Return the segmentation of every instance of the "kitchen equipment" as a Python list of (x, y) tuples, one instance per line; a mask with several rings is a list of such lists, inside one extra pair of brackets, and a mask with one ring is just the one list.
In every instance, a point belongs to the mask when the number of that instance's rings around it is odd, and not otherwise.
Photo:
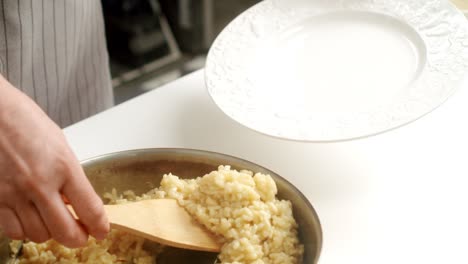
[[(143, 237), (149, 240), (162, 244), (179, 248), (204, 251), (213, 252), (219, 252), (221, 247), (215, 236), (198, 223), (196, 223), (184, 208), (178, 205), (177, 201), (173, 199), (153, 199), (121, 204), (109, 205), (105, 205), (104, 208), (108, 217), (111, 227), (132, 234)], [(76, 215), (71, 207), (69, 207), (73, 214)]]
[(180, 59), (181, 53), (166, 18), (160, 9), (158, 0), (103, 0), (103, 9), (106, 31), (107, 45), (111, 62), (111, 71), (113, 78), (113, 85), (114, 87), (124, 84), (151, 73)]
[(258, 132), (283, 139), (312, 142), (327, 142), (354, 139), (373, 135), (397, 128), (416, 120), (435, 109), (454, 93), (468, 76), (468, 21), (449, 1), (415, 1), (333, 0), (329, 1), (309, 0), (265, 0), (244, 12), (226, 27), (213, 44), (208, 55), (205, 71), (206, 84), (210, 95), (221, 110), (235, 121)]
[[(185, 179), (201, 176), (216, 169), (220, 165), (230, 165), (235, 169), (244, 169), (269, 174), (276, 181), (279, 199), (286, 199), (292, 202), (294, 216), (299, 225), (299, 236), (305, 248), (303, 264), (317, 263), (320, 254), (322, 242), (322, 232), (318, 216), (308, 199), (294, 186), (281, 176), (257, 164), (231, 156), (207, 151), (184, 149), (162, 149), (144, 149), (127, 151), (109, 154), (87, 160), (82, 162), (86, 174), (98, 194), (110, 193), (114, 187), (120, 193), (130, 189), (134, 191), (136, 195), (140, 195), (158, 186), (164, 174), (171, 173)], [(158, 264), (175, 263), (213, 264), (213, 261), (216, 257), (216, 253), (201, 252), (174, 248), (169, 248), (158, 256)], [(5, 246), (5, 238), (0, 238), (0, 245)], [(146, 246), (150, 249), (152, 243), (148, 242)], [(4, 252), (0, 260), (6, 260)], [(0, 253), (5, 251), (0, 249)]]

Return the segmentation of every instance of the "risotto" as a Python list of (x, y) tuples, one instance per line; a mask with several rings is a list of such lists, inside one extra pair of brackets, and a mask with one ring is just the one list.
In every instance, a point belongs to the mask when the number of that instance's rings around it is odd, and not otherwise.
[[(218, 257), (221, 263), (244, 264), (295, 264), (302, 263), (303, 247), (298, 238), (298, 226), (293, 217), (291, 202), (276, 199), (277, 190), (276, 185), (271, 176), (258, 173), (254, 174), (249, 171), (239, 171), (233, 170), (228, 166), (220, 166), (217, 170), (198, 178), (183, 180), (172, 174), (164, 175), (159, 187), (139, 196), (130, 191), (119, 194), (114, 190), (104, 196), (111, 203), (123, 203), (147, 199), (170, 198), (175, 199), (200, 223), (208, 229), (219, 236), (223, 245)], [(133, 263), (138, 264), (157, 263), (157, 254), (165, 249), (162, 245), (155, 251), (148, 252), (144, 247), (144, 239), (115, 230), (113, 230), (105, 240), (100, 241), (90, 238), (86, 247), (78, 249), (69, 249), (53, 241), (38, 244), (30, 242), (24, 244), (19, 263)]]

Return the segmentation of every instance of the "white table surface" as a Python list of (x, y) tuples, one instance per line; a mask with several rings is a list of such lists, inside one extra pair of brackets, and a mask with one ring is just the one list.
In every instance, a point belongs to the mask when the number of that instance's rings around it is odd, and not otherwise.
[(241, 157), (269, 168), (291, 181), (308, 197), (318, 213), (323, 227), (324, 243), (319, 263), (325, 264), (352, 263), (468, 263), (468, 168), (466, 164), (468, 153), (468, 89), (461, 89), (439, 108), (415, 122), (398, 129), (369, 138), (339, 143), (304, 143), (284, 141), (256, 133), (232, 121), (215, 106), (205, 89), (203, 71), (198, 71), (165, 86), (133, 99), (65, 129), (65, 133), (79, 160), (111, 152), (131, 149), (161, 147), (181, 147), (214, 151)]

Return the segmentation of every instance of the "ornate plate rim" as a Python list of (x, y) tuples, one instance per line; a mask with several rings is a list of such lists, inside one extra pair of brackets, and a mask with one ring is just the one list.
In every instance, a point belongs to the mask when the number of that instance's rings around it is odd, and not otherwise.
[[(240, 124), (257, 132), (278, 138), (306, 142), (335, 142), (362, 138), (379, 134), (398, 128), (414, 121), (431, 112), (446, 101), (459, 87), (461, 82), (468, 78), (468, 23), (461, 11), (448, 1), (436, 0), (407, 1), (403, 0), (333, 0), (329, 1), (315, 0), (311, 1), (293, 0), (297, 5), (304, 4), (319, 3), (325, 9), (317, 11), (306, 8), (299, 10), (288, 0), (265, 0), (255, 5), (237, 17), (221, 32), (212, 45), (208, 54), (205, 69), (205, 80), (208, 93), (216, 105), (229, 117)], [(348, 10), (372, 12), (391, 16), (411, 26), (421, 37), (426, 44), (428, 61), (422, 74), (402, 100), (370, 112), (354, 113), (348, 116), (342, 115), (330, 121), (314, 117), (307, 119), (309, 123), (319, 124), (319, 129), (311, 131), (304, 120), (293, 120), (270, 116), (271, 120), (252, 119), (252, 104), (231, 96), (233, 92), (237, 92), (248, 80), (241, 78), (236, 79), (243, 55), (237, 51), (248, 48), (251, 44), (262, 40), (262, 35), (269, 30), (281, 31), (281, 21), (288, 21), (287, 25), (313, 15), (332, 10)], [(257, 124), (262, 121), (269, 127), (263, 127)], [(229, 54), (234, 54), (237, 61), (233, 61)], [(294, 123), (295, 127), (283, 125)], [(227, 53), (230, 60), (225, 60)]]

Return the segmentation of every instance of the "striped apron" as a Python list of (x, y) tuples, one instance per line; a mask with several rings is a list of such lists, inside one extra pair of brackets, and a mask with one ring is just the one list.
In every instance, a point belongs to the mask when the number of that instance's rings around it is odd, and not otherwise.
[(105, 39), (103, 15), (100, 0), (0, 0), (0, 73), (11, 83), (34, 100), (49, 116), (53, 120), (62, 127), (72, 124), (112, 106), (113, 98)]

